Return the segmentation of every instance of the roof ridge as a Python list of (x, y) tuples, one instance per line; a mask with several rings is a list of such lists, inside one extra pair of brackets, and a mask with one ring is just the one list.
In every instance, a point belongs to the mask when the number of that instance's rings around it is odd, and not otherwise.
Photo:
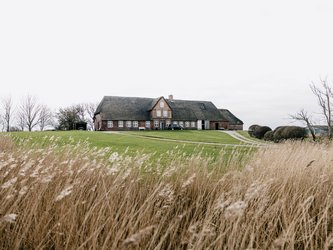
[(106, 97), (109, 98), (116, 98), (114, 97), (119, 98), (136, 98), (139, 99), (137, 98), (144, 99), (155, 99), (157, 98), (147, 97), (141, 97), (127, 96), (117, 96), (107, 95), (109, 96), (104, 96), (102, 100)]

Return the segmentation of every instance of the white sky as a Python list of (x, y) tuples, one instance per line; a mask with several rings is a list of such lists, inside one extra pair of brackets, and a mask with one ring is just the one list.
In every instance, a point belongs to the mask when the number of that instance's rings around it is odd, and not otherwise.
[(41, 102), (47, 104), (54, 109), (81, 102), (99, 102), (104, 95), (151, 97), (167, 96), (172, 93), (176, 99), (212, 100), (218, 108), (228, 108), (245, 123), (245, 128), (254, 123), (273, 127), (289, 124), (288, 114), (296, 113), (301, 107), (313, 112), (318, 112), (316, 101), (309, 88), (309, 84), (323, 78), (333, 79), (333, 0), (283, 0), (185, 1), (124, 1), (74, 1), (66, 0), (42, 1), (0, 1), (0, 98), (11, 94), (17, 103), (22, 96), (29, 94), (37, 96)]

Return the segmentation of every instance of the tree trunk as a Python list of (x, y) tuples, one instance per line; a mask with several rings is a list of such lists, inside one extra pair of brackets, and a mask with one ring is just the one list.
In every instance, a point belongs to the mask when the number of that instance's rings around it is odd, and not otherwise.
[(315, 132), (313, 128), (309, 122), (307, 122), (307, 125), (310, 131), (313, 141), (317, 141), (316, 140)]

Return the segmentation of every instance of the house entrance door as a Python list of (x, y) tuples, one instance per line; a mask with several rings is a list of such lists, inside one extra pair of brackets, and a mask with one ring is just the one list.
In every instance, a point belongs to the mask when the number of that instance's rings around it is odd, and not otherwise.
[(202, 129), (203, 130), (205, 130), (205, 120), (202, 120), (202, 125), (201, 123)]
[(165, 123), (166, 122), (162, 121), (160, 123), (160, 129), (163, 130), (165, 129)]
[(218, 130), (219, 128), (219, 123), (215, 123), (215, 129)]

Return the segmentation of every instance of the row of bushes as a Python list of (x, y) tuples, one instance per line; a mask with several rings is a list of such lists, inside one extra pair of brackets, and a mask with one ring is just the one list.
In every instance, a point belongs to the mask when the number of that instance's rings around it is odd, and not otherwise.
[(278, 127), (274, 130), (267, 126), (253, 125), (251, 127), (250, 125), (248, 132), (250, 136), (259, 139), (263, 139), (267, 141), (271, 141), (278, 142), (283, 140), (296, 139), (304, 139), (306, 136), (306, 132), (305, 128), (297, 126), (282, 126)]

